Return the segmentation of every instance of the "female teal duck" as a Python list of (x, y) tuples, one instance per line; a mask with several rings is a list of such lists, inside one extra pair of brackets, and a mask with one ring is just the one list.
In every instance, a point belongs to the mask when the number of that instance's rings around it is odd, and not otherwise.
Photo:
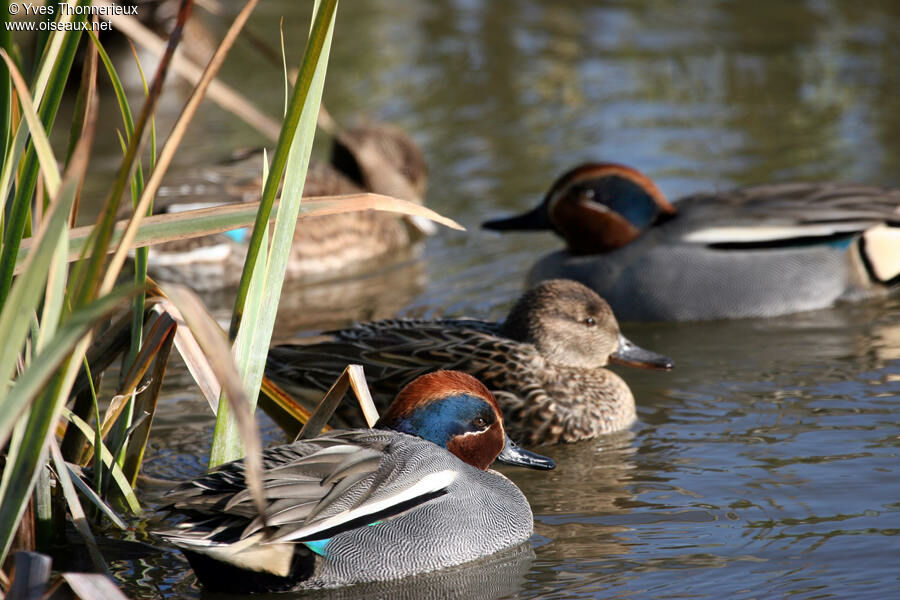
[(838, 301), (884, 294), (897, 289), (900, 278), (900, 190), (842, 184), (789, 183), (742, 188), (727, 192), (697, 194), (670, 204), (651, 180), (632, 168), (610, 163), (592, 163), (579, 166), (557, 179), (539, 207), (521, 216), (485, 222), (483, 227), (496, 230), (553, 230), (565, 239), (569, 249), (544, 256), (531, 271), (530, 282), (563, 276), (583, 282), (608, 300), (620, 318), (631, 320), (694, 320), (778, 315), (827, 307)]
[[(639, 348), (622, 336), (610, 306), (594, 292), (573, 280), (550, 280), (530, 290), (519, 299), (503, 323), (456, 319), (426, 320), (415, 319), (383, 320), (329, 333), (331, 340), (308, 345), (282, 345), (271, 348), (266, 367), (267, 376), (298, 398), (322, 395), (349, 362), (362, 364), (377, 403), (385, 404), (403, 385), (422, 374), (438, 368), (455, 369), (469, 373), (485, 383), (497, 399), (503, 411), (507, 430), (513, 438), (531, 444), (580, 441), (629, 427), (636, 419), (634, 397), (625, 382), (616, 374), (603, 368), (611, 360), (635, 366), (668, 369), (674, 365), (670, 359)], [(352, 413), (345, 415), (351, 424), (359, 421)]]
[(169, 509), (187, 518), (174, 529), (159, 533), (182, 550), (205, 588), (236, 593), (297, 590), (395, 579), (465, 563), (527, 541), (533, 532), (533, 518), (527, 499), (511, 481), (489, 468), (493, 460), (547, 470), (555, 466), (551, 459), (520, 449), (507, 439), (498, 403), (484, 385), (464, 373), (442, 371), (419, 377), (402, 390), (373, 430), (335, 431), (317, 438), (268, 449), (263, 453), (266, 529), (246, 490), (242, 460), (233, 462), (173, 490)]
[[(404, 217), (381, 211), (362, 211), (316, 217), (296, 230), (287, 270), (287, 277), (315, 281), (320, 281), (360, 271), (410, 249), (433, 230), (433, 223), (414, 217)], [(421, 151), (405, 132), (391, 125), (378, 124), (341, 131), (335, 135), (330, 164), (310, 164), (303, 192), (307, 197), (375, 192), (422, 204), (427, 182), (427, 167)], [(183, 283), (202, 291), (236, 286), (240, 278), (250, 231), (245, 229), (216, 235), (155, 245), (150, 251), (150, 274), (161, 280)], [(234, 164), (221, 166), (201, 175), (198, 181), (182, 182), (174, 188), (174, 198), (181, 201), (187, 192), (192, 198), (213, 196), (214, 202), (185, 204), (162, 198), (165, 210), (176, 211), (223, 203), (222, 192), (233, 201), (250, 201), (258, 198), (260, 190), (259, 174), (262, 158), (254, 153), (250, 158), (243, 157)]]

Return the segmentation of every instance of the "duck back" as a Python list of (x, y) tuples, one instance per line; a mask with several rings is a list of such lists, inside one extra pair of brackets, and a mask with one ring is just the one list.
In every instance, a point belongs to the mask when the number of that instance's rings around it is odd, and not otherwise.
[[(342, 586), (358, 583), (391, 580), (465, 563), (516, 545), (529, 539), (533, 529), (533, 516), (523, 493), (509, 480), (499, 473), (477, 469), (432, 443), (413, 436), (386, 430), (336, 431), (312, 440), (276, 447), (263, 452), (265, 471), (280, 470), (289, 478), (306, 472), (302, 459), (324, 450), (357, 446), (369, 455), (381, 456), (371, 471), (332, 499), (315, 516), (313, 526), (304, 521), (283, 523), (275, 516), (271, 543), (291, 542), (291, 569), (286, 576), (251, 571), (208, 557), (205, 552), (188, 547), (186, 554), (203, 584), (208, 590), (247, 591), (279, 591)], [(242, 461), (233, 462), (210, 474), (178, 487), (172, 494), (174, 508), (191, 517), (207, 531), (218, 531), (216, 541), (221, 544), (236, 543), (252, 529), (253, 510), (242, 517), (239, 503), (229, 503), (237, 494), (246, 495)], [(428, 478), (453, 478), (449, 484), (398, 504), (396, 500)], [(362, 507), (379, 509), (362, 517), (340, 522), (345, 515)], [(174, 534), (167, 537), (185, 549)], [(279, 500), (266, 496), (273, 505)]]

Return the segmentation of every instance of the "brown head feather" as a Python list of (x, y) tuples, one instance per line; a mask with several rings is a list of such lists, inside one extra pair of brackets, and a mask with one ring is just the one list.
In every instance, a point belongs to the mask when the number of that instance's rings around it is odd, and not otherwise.
[(549, 208), (552, 215), (552, 203), (562, 197), (560, 193), (578, 181), (595, 179), (607, 176), (618, 176), (629, 180), (640, 186), (651, 196), (662, 211), (673, 215), (676, 211), (674, 206), (668, 202), (664, 195), (650, 178), (633, 168), (615, 163), (598, 162), (600, 163), (586, 163), (572, 169), (560, 176), (553, 184), (548, 192), (546, 200), (550, 204)]
[(382, 420), (388, 422), (396, 420), (410, 413), (418, 407), (438, 399), (457, 394), (469, 394), (482, 398), (491, 404), (498, 415), (502, 415), (499, 405), (491, 392), (476, 378), (460, 371), (440, 370), (419, 377), (408, 384), (400, 391), (382, 416)]

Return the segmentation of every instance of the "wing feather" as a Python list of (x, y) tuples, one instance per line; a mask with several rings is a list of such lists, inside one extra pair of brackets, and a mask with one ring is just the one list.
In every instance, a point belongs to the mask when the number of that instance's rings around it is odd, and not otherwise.
[(679, 219), (682, 239), (687, 242), (711, 245), (771, 244), (776, 245), (806, 240), (812, 242), (861, 233), (881, 225), (896, 228), (900, 227), (900, 191), (868, 186), (844, 184), (787, 183), (740, 188), (730, 192), (696, 195), (682, 199), (677, 204), (685, 218)]
[[(455, 478), (456, 472), (451, 469), (431, 473), (406, 485), (401, 466), (385, 459), (390, 443), (384, 432), (372, 430), (336, 433), (332, 436), (270, 449), (264, 452), (265, 475), (266, 519), (272, 529), (266, 532), (262, 544), (299, 540), (308, 535), (357, 527), (409, 508), (407, 504), (427, 501), (433, 494), (445, 489)], [(243, 463), (238, 461), (223, 466), (217, 471), (181, 485), (170, 493), (171, 506), (188, 516), (188, 520), (161, 535), (178, 544), (209, 548), (244, 542), (262, 531), (262, 522), (243, 483)], [(392, 485), (395, 480), (403, 484)]]
[[(266, 375), (298, 399), (317, 400), (349, 363), (362, 364), (378, 408), (384, 408), (402, 387), (420, 375), (439, 369), (458, 369), (481, 378), (490, 389), (503, 389), (494, 385), (499, 383), (483, 379), (491, 364), (517, 360), (520, 354), (536, 353), (532, 346), (515, 342), (500, 335), (498, 324), (475, 320), (451, 319), (432, 321), (417, 319), (390, 319), (353, 326), (344, 330), (329, 332), (330, 340), (313, 344), (280, 345), (271, 349), (266, 368)], [(351, 425), (360, 424), (359, 412), (346, 404), (338, 408), (338, 416)]]

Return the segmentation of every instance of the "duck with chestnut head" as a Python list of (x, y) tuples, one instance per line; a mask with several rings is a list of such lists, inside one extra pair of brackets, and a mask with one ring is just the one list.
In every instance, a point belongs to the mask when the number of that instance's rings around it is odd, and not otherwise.
[[(514, 439), (530, 444), (580, 441), (629, 427), (636, 418), (634, 398), (625, 381), (606, 367), (610, 361), (635, 366), (667, 370), (673, 366), (671, 359), (637, 347), (622, 335), (612, 311), (605, 301), (581, 283), (567, 280), (545, 281), (524, 294), (514, 305), (505, 321), (497, 323), (468, 319), (393, 319), (360, 324), (344, 330), (329, 332), (326, 342), (282, 345), (270, 349), (265, 375), (299, 398), (322, 394), (348, 363), (362, 364), (377, 403), (385, 404), (402, 386), (422, 374), (438, 368), (458, 369), (481, 379), (496, 396), (505, 417), (506, 428)], [(342, 413), (343, 418), (353, 419), (352, 413)]]
[(245, 484), (243, 461), (236, 460), (171, 491), (169, 509), (183, 519), (175, 528), (157, 533), (185, 553), (206, 590), (236, 593), (298, 590), (391, 580), (465, 563), (526, 542), (533, 532), (533, 518), (527, 499), (510, 480), (489, 468), (494, 461), (540, 469), (554, 468), (553, 460), (521, 449), (507, 439), (498, 403), (482, 383), (462, 372), (440, 371), (417, 378), (399, 393), (374, 429), (334, 431), (319, 437), (268, 449), (263, 454), (266, 507), (264, 520), (257, 512)]
[(633, 168), (611, 163), (587, 163), (567, 172), (554, 183), (539, 206), (523, 215), (489, 221), (482, 226), (497, 231), (552, 230), (564, 239), (568, 248), (541, 258), (528, 276), (532, 283), (561, 276), (583, 282), (607, 299), (622, 320), (684, 320), (773, 316), (828, 307), (837, 302), (891, 293), (900, 286), (900, 190), (836, 183), (788, 183), (747, 187), (729, 191), (695, 194), (670, 204), (654, 182)]

